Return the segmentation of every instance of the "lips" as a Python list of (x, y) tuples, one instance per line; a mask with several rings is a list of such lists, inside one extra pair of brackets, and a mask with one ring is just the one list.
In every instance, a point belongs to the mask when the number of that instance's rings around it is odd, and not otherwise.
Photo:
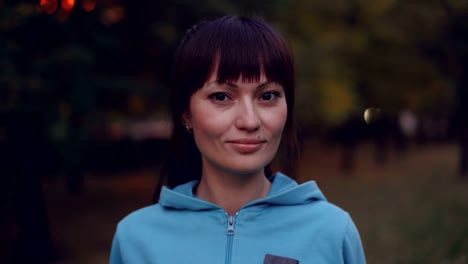
[(226, 143), (228, 143), (237, 151), (243, 154), (253, 153), (259, 150), (266, 141), (267, 140), (251, 139), (237, 139), (235, 140), (231, 140)]
[(230, 143), (239, 144), (260, 144), (266, 142), (266, 140), (252, 139), (238, 139), (236, 140), (231, 140), (227, 141)]

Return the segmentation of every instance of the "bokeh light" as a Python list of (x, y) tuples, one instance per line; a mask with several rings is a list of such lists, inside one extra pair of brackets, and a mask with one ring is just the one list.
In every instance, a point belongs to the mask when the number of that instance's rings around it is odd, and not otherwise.
[(57, 0), (41, 0), (40, 2), (40, 6), (42, 10), (48, 14), (52, 14), (56, 11), (57, 7)]
[(62, 0), (61, 5), (62, 9), (64, 9), (66, 11), (71, 11), (73, 9), (75, 4), (75, 0)]
[(381, 114), (381, 110), (380, 108), (370, 107), (371, 108), (367, 108), (364, 113), (364, 119), (367, 124), (370, 124), (378, 120)]
[(85, 11), (89, 12), (95, 9), (96, 5), (96, 1), (94, 0), (84, 0), (82, 6)]

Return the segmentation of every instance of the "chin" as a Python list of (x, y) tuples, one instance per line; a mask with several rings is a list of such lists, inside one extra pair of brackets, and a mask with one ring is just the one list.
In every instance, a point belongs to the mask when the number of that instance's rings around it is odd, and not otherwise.
[(264, 174), (264, 168), (271, 162), (262, 161), (264, 162), (252, 162), (252, 160), (247, 160), (236, 164), (232, 164), (232, 166), (229, 166), (225, 167), (226, 169), (232, 173), (242, 175), (251, 175), (260, 173)]
[[(216, 155), (204, 156), (203, 159), (204, 166), (210, 167), (221, 172), (223, 172), (234, 175), (240, 175), (249, 176), (264, 173), (264, 168), (269, 164), (270, 164), (274, 156), (272, 155), (265, 155), (265, 153), (259, 153), (252, 155), (245, 155), (228, 153), (224, 153), (220, 154)], [(214, 157), (211, 160), (210, 157)]]

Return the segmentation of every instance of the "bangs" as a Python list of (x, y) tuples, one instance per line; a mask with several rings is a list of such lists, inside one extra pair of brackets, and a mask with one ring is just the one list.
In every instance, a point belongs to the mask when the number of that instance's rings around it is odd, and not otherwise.
[(294, 81), (293, 63), (288, 49), (282, 38), (271, 28), (266, 24), (256, 20), (239, 17), (224, 17), (202, 26), (185, 44), (186, 53), (182, 56), (186, 59), (190, 58), (186, 65), (192, 65), (192, 71), (189, 75), (198, 77), (195, 82), (197, 86), (194, 91), (200, 89), (216, 69), (217, 81), (222, 83), (236, 81), (241, 77), (243, 81), (258, 81), (263, 71), (268, 80), (279, 83), (286, 89), (293, 89)]

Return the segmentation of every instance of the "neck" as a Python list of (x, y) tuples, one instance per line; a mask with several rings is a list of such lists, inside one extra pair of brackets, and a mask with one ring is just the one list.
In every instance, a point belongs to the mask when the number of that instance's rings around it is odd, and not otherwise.
[(263, 171), (249, 175), (236, 175), (228, 173), (220, 173), (218, 170), (215, 174), (204, 170), (199, 184), (196, 191), (197, 196), (205, 200), (218, 205), (225, 209), (228, 214), (232, 215), (239, 211), (241, 207), (250, 202), (257, 199), (263, 198), (267, 196), (271, 186)]

